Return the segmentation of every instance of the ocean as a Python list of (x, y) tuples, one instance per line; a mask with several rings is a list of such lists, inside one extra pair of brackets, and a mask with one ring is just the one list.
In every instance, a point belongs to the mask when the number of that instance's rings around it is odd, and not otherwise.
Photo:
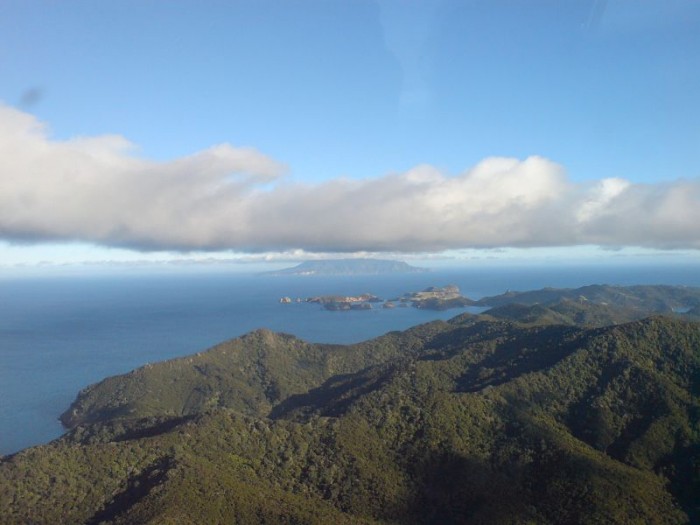
[(311, 303), (280, 304), (280, 297), (304, 298), (315, 295), (372, 293), (386, 299), (431, 286), (458, 284), (463, 294), (475, 299), (512, 290), (527, 290), (545, 287), (575, 287), (591, 284), (672, 284), (700, 286), (700, 265), (609, 267), (590, 265), (578, 267), (507, 267), (437, 270), (425, 273), (379, 276), (322, 277), (286, 276), (216, 272), (188, 274), (0, 278), (0, 454), (11, 454), (25, 447), (48, 442), (65, 432), (57, 419), (83, 387), (109, 376), (125, 372), (148, 363), (190, 354), (261, 327), (292, 334), (313, 342), (352, 343), (433, 320), (450, 318), (470, 308), (439, 312), (404, 308), (333, 312)]

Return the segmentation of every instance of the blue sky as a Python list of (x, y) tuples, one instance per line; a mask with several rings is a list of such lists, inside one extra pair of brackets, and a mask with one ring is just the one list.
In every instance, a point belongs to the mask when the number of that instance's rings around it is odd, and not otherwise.
[(291, 258), (339, 253), (390, 254), (412, 257), (480, 250), (493, 254), (513, 249), (523, 257), (574, 247), (583, 254), (664, 250), (692, 258), (700, 247), (700, 24), (698, 1), (367, 1), (203, 2), (181, 1), (9, 1), (0, 4), (0, 120), (0, 154), (0, 258), (7, 264), (111, 259), (128, 260), (244, 256)]

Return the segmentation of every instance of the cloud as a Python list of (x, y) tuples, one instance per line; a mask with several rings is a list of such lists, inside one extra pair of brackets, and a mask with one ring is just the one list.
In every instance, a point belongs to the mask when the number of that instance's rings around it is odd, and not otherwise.
[(584, 185), (569, 181), (562, 166), (536, 155), (526, 159), (488, 158), (463, 173), (452, 176), (424, 164), (407, 171), (364, 180), (336, 179), (310, 185), (283, 177), (284, 166), (253, 149), (219, 145), (189, 156), (164, 163), (137, 158), (129, 141), (119, 136), (86, 137), (63, 141), (50, 139), (46, 126), (28, 114), (0, 104), (0, 238), (11, 242), (76, 241), (143, 250), (231, 250), (250, 252), (301, 250), (309, 252), (432, 252), (459, 248), (561, 246), (586, 245), (700, 249), (700, 180), (641, 185), (622, 179), (607, 179)]
[(34, 87), (27, 89), (21, 94), (20, 101), (20, 105), (25, 108), (29, 108), (34, 106), (40, 102), (44, 97), (44, 90), (39, 87)]

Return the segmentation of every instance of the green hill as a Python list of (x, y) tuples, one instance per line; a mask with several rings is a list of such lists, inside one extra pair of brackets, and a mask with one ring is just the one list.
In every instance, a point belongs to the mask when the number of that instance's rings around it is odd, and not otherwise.
[(500, 319), (515, 321), (527, 325), (550, 324), (561, 324), (591, 327), (599, 327), (619, 324), (641, 319), (648, 316), (650, 312), (636, 308), (616, 307), (608, 305), (582, 301), (576, 301), (565, 298), (560, 301), (545, 305), (537, 303), (533, 304), (506, 303), (486, 311), (484, 315)]
[(313, 345), (285, 335), (259, 331), (190, 357), (152, 365), (104, 381), (83, 391), (62, 420), (74, 427), (64, 437), (45, 446), (31, 448), (0, 461), (0, 506), (2, 523), (538, 523), (689, 523), (700, 519), (700, 325), (659, 317), (613, 326), (591, 328), (558, 323), (559, 318), (528, 323), (464, 314), (448, 322), (435, 322), (351, 346)]
[(371, 341), (355, 345), (328, 345), (310, 344), (290, 335), (259, 330), (191, 356), (144, 366), (127, 374), (108, 378), (81, 391), (72, 405), (60, 418), (68, 428), (84, 423), (153, 416), (181, 416), (199, 413), (210, 408), (222, 407), (231, 408), (247, 415), (266, 416), (274, 406), (292, 395), (306, 392), (332, 376), (349, 373), (417, 351), (441, 324), (420, 326), (402, 333), (391, 333)]

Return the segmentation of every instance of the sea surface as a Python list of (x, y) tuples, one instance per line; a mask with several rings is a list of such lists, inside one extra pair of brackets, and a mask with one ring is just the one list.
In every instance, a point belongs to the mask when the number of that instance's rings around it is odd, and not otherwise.
[(458, 284), (463, 294), (475, 299), (512, 290), (527, 290), (545, 287), (575, 287), (591, 284), (673, 284), (700, 286), (700, 265), (605, 267), (591, 266), (576, 267), (479, 268), (384, 276), (319, 277), (224, 273), (76, 277), (0, 278), (0, 454), (11, 454), (25, 447), (48, 442), (64, 433), (57, 417), (67, 408), (79, 390), (110, 375), (124, 373), (138, 366), (200, 351), (222, 341), (262, 327), (292, 334), (313, 342), (352, 343), (428, 321), (450, 318), (470, 308), (439, 312), (404, 308), (333, 312), (311, 303), (280, 304), (281, 296), (306, 298), (313, 295), (374, 293), (385, 300), (430, 286)]

